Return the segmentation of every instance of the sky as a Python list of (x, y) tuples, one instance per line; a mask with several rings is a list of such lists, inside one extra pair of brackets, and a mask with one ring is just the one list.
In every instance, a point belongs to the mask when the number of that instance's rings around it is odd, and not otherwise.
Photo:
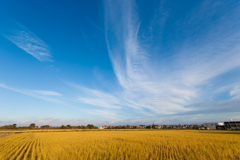
[(232, 120), (240, 120), (240, 2), (236, 0), (229, 1), (193, 0), (182, 1), (172, 0), (154, 0), (150, 1), (142, 0), (95, 0), (89, 1), (67, 0), (21, 0), (0, 1), (0, 126), (15, 123), (19, 126), (25, 126), (30, 124), (59, 126), (68, 124), (75, 125), (83, 125), (92, 124), (99, 126), (105, 124), (109, 125), (172, 124), (200, 124), (208, 122), (222, 122)]

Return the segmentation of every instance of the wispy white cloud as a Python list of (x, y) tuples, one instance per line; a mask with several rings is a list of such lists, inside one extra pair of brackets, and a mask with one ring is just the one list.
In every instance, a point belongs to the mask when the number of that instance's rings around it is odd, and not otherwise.
[[(171, 114), (189, 112), (195, 108), (189, 108), (183, 107), (198, 101), (204, 101), (208, 100), (205, 90), (208, 84), (213, 83), (214, 78), (230, 71), (235, 68), (240, 66), (240, 44), (240, 31), (238, 27), (231, 22), (237, 21), (239, 12), (237, 7), (226, 15), (229, 19), (222, 17), (213, 22), (209, 23), (209, 28), (205, 28), (205, 32), (199, 31), (199, 23), (191, 24), (195, 19), (208, 20), (215, 14), (214, 10), (210, 15), (201, 12), (205, 12), (205, 5), (201, 5), (197, 9), (199, 13), (194, 12), (192, 16), (188, 17), (178, 25), (186, 26), (191, 25), (200, 34), (194, 40), (194, 35), (189, 35), (186, 28), (186, 34), (182, 36), (189, 36), (183, 41), (179, 41), (173, 53), (166, 53), (160, 49), (162, 44), (160, 42), (159, 47), (151, 49), (154, 43), (150, 41), (146, 42), (141, 35), (141, 21), (139, 20), (137, 8), (133, 1), (124, 1), (119, 4), (111, 1), (106, 1), (105, 6), (105, 22), (106, 40), (111, 61), (118, 82), (122, 88), (114, 93), (117, 97), (122, 102), (128, 107), (136, 107), (139, 109), (146, 110), (160, 114)], [(169, 54), (168, 58), (164, 58), (161, 54)], [(212, 93), (219, 88), (214, 87), (211, 91)], [(224, 23), (228, 23), (230, 27), (226, 27)], [(164, 27), (165, 22), (158, 27)], [(206, 10), (211, 10), (215, 8), (210, 8)], [(154, 20), (157, 19), (155, 14)], [(233, 95), (236, 91), (231, 92)]]
[(118, 116), (114, 113), (112, 111), (104, 110), (93, 110), (95, 111), (91, 113), (97, 116), (99, 116), (103, 118), (112, 119), (117, 119)]
[[(171, 114), (176, 112), (186, 110), (181, 106), (191, 97), (196, 96), (195, 92), (192, 88), (185, 85), (180, 86), (173, 81), (168, 77), (164, 77), (152, 64), (152, 60), (149, 52), (144, 46), (139, 39), (138, 31), (139, 31), (140, 24), (137, 20), (136, 12), (134, 12), (134, 3), (125, 1), (124, 5), (120, 5), (120, 7), (109, 1), (106, 4), (106, 37), (108, 48), (109, 54), (118, 82), (122, 86), (123, 90), (121, 94), (121, 98), (129, 102), (134, 102), (132, 106), (137, 106), (140, 108), (144, 108), (149, 109), (159, 114)], [(123, 17), (119, 18), (117, 14), (119, 12), (123, 13)], [(112, 41), (113, 37), (120, 41)], [(117, 6), (119, 7), (118, 12), (115, 12)], [(112, 29), (114, 31), (116, 35), (112, 35)]]
[(51, 91), (34, 90), (31, 90), (29, 91), (40, 95), (47, 96), (61, 96), (63, 95), (57, 92)]
[(233, 90), (230, 91), (230, 95), (233, 96), (235, 96), (240, 95), (240, 90), (239, 86), (235, 86), (233, 89)]
[[(231, 20), (227, 20), (223, 17), (218, 18), (213, 24), (209, 22), (209, 28), (195, 36), (187, 33), (188, 28), (183, 28), (182, 35), (186, 37), (184, 41), (180, 40), (173, 46), (174, 50), (170, 53), (160, 49), (164, 47), (160, 42), (157, 48), (152, 40), (157, 40), (156, 35), (149, 34), (156, 37), (145, 40), (146, 36), (141, 36), (142, 28), (136, 5), (131, 1), (126, 0), (121, 2), (105, 1), (105, 34), (109, 55), (119, 87), (108, 89), (110, 92), (87, 88), (74, 84), (67, 84), (79, 91), (78, 101), (107, 109), (112, 114), (111, 109), (123, 109), (130, 108), (137, 113), (153, 117), (157, 115), (182, 115), (210, 113), (227, 111), (232, 112), (236, 108), (237, 98), (226, 101), (209, 101), (208, 92), (216, 95), (221, 92), (229, 92), (233, 96), (238, 92), (237, 88), (231, 91), (230, 90), (232, 86), (226, 83), (217, 87), (212, 85), (217, 77), (230, 71), (240, 66), (240, 44), (240, 31), (237, 27), (233, 27), (226, 29), (224, 24), (228, 22), (231, 23), (238, 20), (236, 15), (239, 11), (234, 10), (227, 15)], [(200, 5), (200, 8), (195, 9), (200, 12), (187, 17), (178, 25), (187, 26), (192, 25), (196, 32), (200, 29), (195, 20), (196, 19), (203, 21), (204, 19), (208, 20), (216, 12), (211, 12), (211, 14), (201, 14), (204, 10), (205, 5)], [(164, 15), (164, 23), (160, 23), (159, 30), (163, 29), (167, 18), (171, 16), (169, 11), (165, 11), (168, 13), (155, 14), (152, 19), (157, 20), (159, 16)], [(151, 31), (156, 28), (157, 23), (150, 22), (156, 27), (150, 27)], [(199, 107), (197, 108), (193, 106), (199, 106), (210, 107), (206, 109)], [(114, 122), (122, 120), (118, 120), (112, 116)], [(231, 105), (231, 111), (226, 106)], [(163, 32), (159, 32), (160, 37)], [(104, 85), (105, 89), (108, 86)]]
[(5, 37), (17, 46), (40, 61), (53, 61), (52, 58), (51, 52), (50, 51), (50, 47), (42, 40), (36, 36), (36, 35), (26, 28), (18, 24), (16, 29), (6, 32), (10, 34), (3, 34)]
[(4, 84), (0, 83), (0, 87), (3, 88), (16, 92), (26, 95), (40, 99), (51, 102), (61, 104), (66, 104), (66, 103), (58, 99), (57, 97), (63, 95), (57, 92), (51, 91), (37, 90), (21, 89), (10, 87)]
[(84, 103), (88, 104), (105, 108), (114, 108), (118, 109), (122, 107), (119, 104), (121, 103), (118, 98), (117, 98), (113, 95), (109, 94), (96, 90), (94, 90), (81, 86), (71, 83), (68, 83), (64, 82), (68, 85), (79, 91), (80, 95), (77, 99), (81, 102)]
[[(230, 112), (236, 111), (236, 106), (239, 101), (238, 97), (239, 93), (239, 82), (229, 85), (227, 81), (215, 85), (219, 77), (240, 66), (240, 38), (240, 30), (233, 22), (238, 22), (238, 16), (239, 12), (237, 7), (223, 16), (221, 16), (214, 21), (208, 21), (215, 13), (214, 8), (206, 8), (206, 5), (198, 5), (194, 12), (175, 23), (180, 29), (178, 37), (185, 37), (178, 39), (172, 35), (176, 40), (172, 43), (167, 43), (162, 44), (162, 35), (166, 24), (167, 26), (167, 18), (173, 16), (170, 11), (166, 10), (167, 13), (155, 14), (149, 24), (154, 26), (143, 27), (134, 1), (123, 0), (122, 2), (105, 1), (104, 5), (105, 9), (105, 36), (109, 55), (116, 78), (116, 82), (106, 81), (115, 85), (104, 84), (105, 89), (97, 89), (89, 88), (70, 83), (65, 83), (73, 88), (78, 90), (76, 101), (98, 107), (100, 108), (92, 112), (111, 118), (113, 123), (122, 121), (115, 114), (128, 109), (136, 113), (153, 117), (165, 115), (189, 115)], [(29, 93), (41, 96), (61, 96), (61, 94), (49, 91), (32, 91)], [(213, 100), (209, 101), (212, 97), (210, 94), (217, 95), (224, 92), (230, 95), (226, 101)], [(153, 32), (156, 34), (148, 34), (153, 37), (142, 36), (142, 32)], [(164, 49), (165, 45), (170, 45), (171, 50)], [(207, 23), (208, 28), (199, 21)], [(158, 33), (153, 31), (157, 29), (161, 30)], [(164, 14), (164, 21), (160, 18)], [(161, 23), (154, 22), (160, 19)], [(206, 14), (211, 10), (211, 14)], [(174, 34), (178, 34), (173, 29)], [(226, 28), (226, 23), (229, 24)]]
[(231, 99), (224, 101), (209, 101), (196, 103), (185, 106), (186, 107), (197, 108), (194, 110), (185, 112), (177, 114), (174, 115), (190, 115), (205, 114), (209, 114), (226, 113), (233, 113), (240, 112), (239, 103), (240, 105), (240, 96), (238, 96)]
[(121, 109), (124, 107), (130, 107), (135, 109), (142, 110), (141, 105), (132, 100), (125, 97), (126, 96), (125, 94), (120, 92), (112, 93), (107, 93), (99, 90), (95, 90), (84, 87), (76, 84), (70, 83), (65, 82), (66, 84), (75, 89), (78, 90), (78, 95), (77, 100), (80, 102), (91, 105), (96, 106), (103, 108), (116, 109)]

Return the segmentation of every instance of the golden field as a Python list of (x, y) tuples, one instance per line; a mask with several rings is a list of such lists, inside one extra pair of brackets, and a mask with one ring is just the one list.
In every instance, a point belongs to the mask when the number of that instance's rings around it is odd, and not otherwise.
[(142, 131), (102, 131), (68, 132), (42, 132), (22, 133), (13, 135), (0, 139), (0, 160), (11, 159), (46, 159), (57, 160), (94, 159), (173, 159), (187, 159), (191, 160), (198, 159), (240, 159), (240, 131), (211, 131), (177, 130), (147, 130)]
[(0, 133), (0, 139), (3, 138), (10, 136), (15, 134), (16, 133), (12, 133), (10, 132), (11, 133), (8, 132), (4, 133), (6, 132), (2, 133)]

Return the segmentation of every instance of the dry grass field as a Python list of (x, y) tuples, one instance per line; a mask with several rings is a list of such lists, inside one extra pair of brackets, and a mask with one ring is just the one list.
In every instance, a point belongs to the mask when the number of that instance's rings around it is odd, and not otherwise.
[(84, 160), (89, 159), (127, 159), (187, 159), (191, 160), (200, 159), (207, 159), (205, 160), (214, 159), (218, 160), (221, 159), (240, 159), (240, 131), (201, 131), (179, 130), (160, 130), (156, 131), (107, 131), (67, 132), (38, 132), (17, 134), (0, 139), (0, 160), (15, 159), (39, 159), (64, 160), (71, 159), (69, 160), (82, 159)]
[(7, 132), (3, 132), (5, 133), (0, 133), (0, 139), (3, 138), (10, 136), (16, 134), (14, 133), (13, 133), (9, 132), (11, 133)]

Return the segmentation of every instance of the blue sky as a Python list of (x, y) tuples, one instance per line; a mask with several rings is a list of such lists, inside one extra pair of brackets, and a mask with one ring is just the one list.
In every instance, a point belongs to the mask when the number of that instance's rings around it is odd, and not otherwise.
[(52, 1), (10, 0), (0, 2), (0, 125), (15, 123), (19, 125), (28, 125), (34, 121), (37, 125), (49, 124), (54, 125), (84, 125), (91, 123), (99, 126), (104, 124), (113, 125), (119, 125), (128, 124), (132, 125), (145, 124), (188, 124), (208, 122), (222, 122), (231, 119), (240, 120), (240, 1), (234, 1), (161, 1), (127, 0), (115, 1), (111, 0), (97, 1)]

